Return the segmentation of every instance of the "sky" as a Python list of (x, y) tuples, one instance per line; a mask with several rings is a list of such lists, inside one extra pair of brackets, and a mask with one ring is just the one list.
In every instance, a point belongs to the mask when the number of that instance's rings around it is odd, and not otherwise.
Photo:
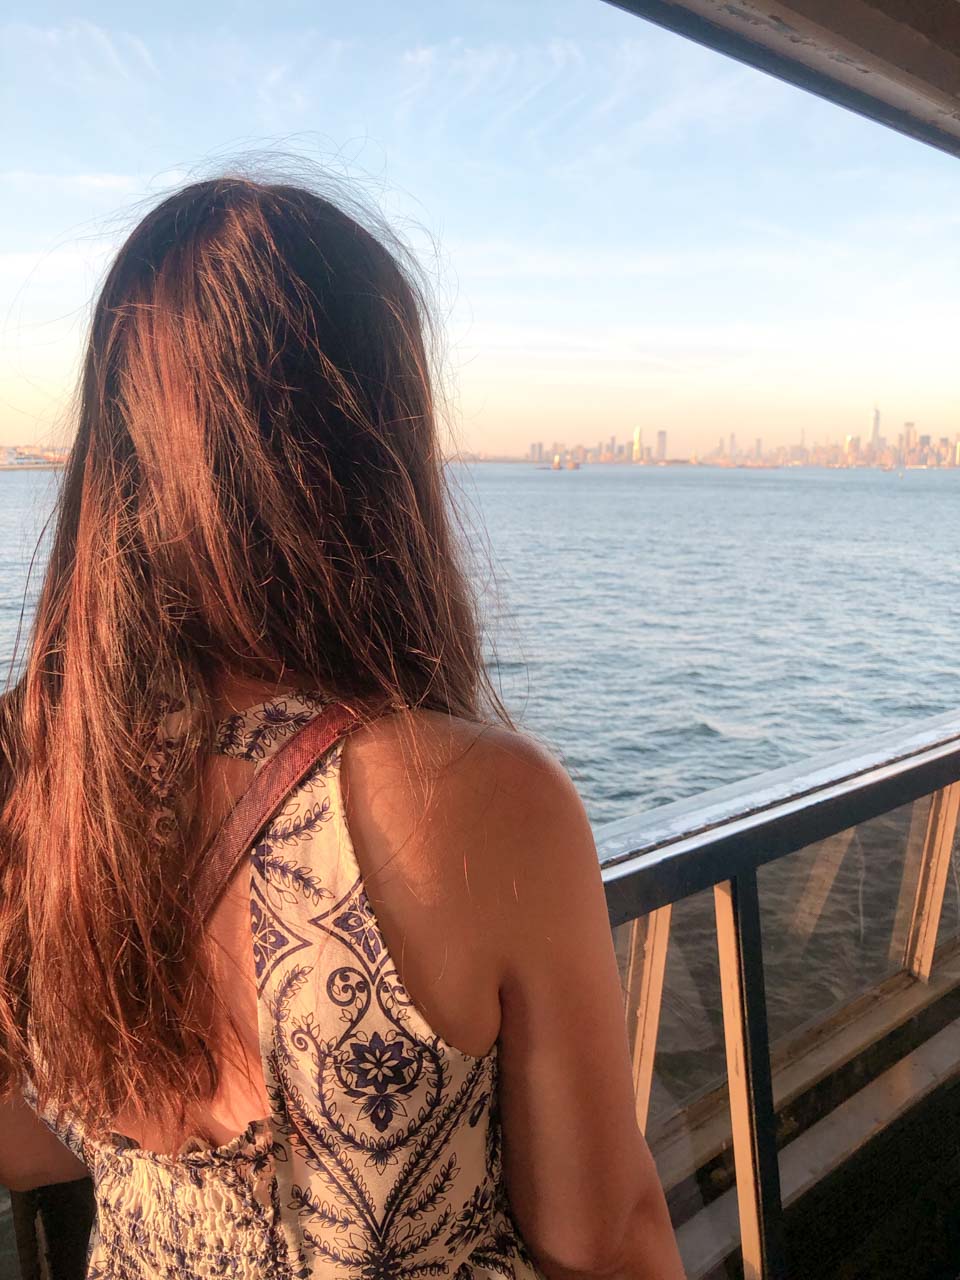
[(453, 0), (241, 3), (87, 4), (83, 9), (39, 2), (6, 4), (0, 30), (0, 445), (69, 442), (71, 400), (92, 302), (111, 256), (147, 208), (180, 185), (246, 161), (267, 174), (301, 159), (384, 212), (423, 263), (444, 337), (439, 369), (452, 447), (521, 455), (534, 440), (572, 444), (667, 430), (670, 456), (707, 451), (732, 431), (743, 445), (830, 441), (870, 432), (874, 404), (893, 439), (906, 419), (935, 437), (960, 432), (955, 346), (960, 327), (960, 162), (635, 18), (599, 0)]

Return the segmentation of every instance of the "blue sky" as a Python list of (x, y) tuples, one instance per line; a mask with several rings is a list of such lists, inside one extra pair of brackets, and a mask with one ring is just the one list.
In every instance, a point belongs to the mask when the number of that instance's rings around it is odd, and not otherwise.
[(868, 432), (874, 402), (893, 436), (907, 418), (935, 436), (960, 432), (955, 347), (960, 325), (960, 163), (593, 0), (356, 3), (188, 4), (177, 1), (154, 6), (88, 5), (83, 12), (50, 3), (8, 6), (0, 35), (3, 142), (0, 176), (0, 444), (62, 438), (90, 303), (110, 254), (147, 205), (183, 181), (208, 174), (241, 154), (287, 152), (323, 165), (388, 215), (425, 263), (446, 335), (442, 367), (454, 442), (466, 448), (520, 453), (533, 440), (576, 442), (667, 429), (672, 454), (708, 449), (731, 430), (744, 442), (815, 441)]

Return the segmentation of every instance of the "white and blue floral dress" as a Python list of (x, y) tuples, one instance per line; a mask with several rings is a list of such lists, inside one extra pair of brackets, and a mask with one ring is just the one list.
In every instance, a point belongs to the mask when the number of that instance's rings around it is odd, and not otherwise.
[[(480, 1059), (452, 1047), (433, 1031), (403, 988), (367, 898), (344, 816), (339, 774), (342, 740), (332, 745), (259, 836), (250, 854), (250, 914), (257, 983), (260, 1050), (272, 1114), (214, 1150), (191, 1138), (175, 1157), (152, 1153), (124, 1135), (94, 1141), (69, 1117), (55, 1131), (89, 1168), (95, 1185), (97, 1216), (88, 1254), (87, 1280), (289, 1279), (402, 1280), (433, 1276), (469, 1280), (500, 1276), (523, 1280), (541, 1275), (516, 1230), (503, 1184), (497, 1092), (497, 1046)], [(329, 700), (303, 694), (269, 701), (220, 723), (220, 751), (261, 764)]]

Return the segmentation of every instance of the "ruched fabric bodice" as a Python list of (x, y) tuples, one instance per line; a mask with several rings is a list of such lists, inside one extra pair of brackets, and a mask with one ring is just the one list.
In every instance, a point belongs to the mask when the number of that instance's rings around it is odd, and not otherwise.
[[(250, 925), (257, 985), (260, 1052), (272, 1114), (219, 1148), (190, 1139), (174, 1157), (142, 1150), (133, 1139), (113, 1133), (106, 1142), (85, 1135), (76, 1118), (43, 1118), (92, 1171), (98, 1213), (88, 1256), (87, 1280), (331, 1277), (346, 1280), (400, 1280), (442, 1275), (464, 1280), (496, 1275), (522, 1280), (540, 1275), (513, 1222), (503, 1183), (497, 1093), (497, 1047), (480, 1059), (454, 1048), (433, 1031), (405, 991), (371, 908), (344, 817), (340, 780), (341, 740), (332, 744), (250, 849)], [(305, 693), (265, 702), (220, 723), (219, 750), (260, 765), (311, 717), (321, 713), (329, 698)]]

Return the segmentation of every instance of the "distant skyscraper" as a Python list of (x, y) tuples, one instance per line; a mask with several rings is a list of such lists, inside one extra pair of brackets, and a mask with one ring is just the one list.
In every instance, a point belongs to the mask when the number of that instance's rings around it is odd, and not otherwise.
[(759, 461), (762, 457), (762, 442), (761, 438), (757, 438), (755, 442), (755, 458)]
[(666, 446), (667, 434), (665, 430), (660, 430), (657, 434), (657, 461), (663, 461), (666, 457)]
[(734, 433), (730, 433), (729, 440), (729, 454), (731, 459), (735, 459), (736, 455), (736, 438)]
[(633, 436), (632, 459), (633, 463), (641, 462), (643, 458), (642, 432), (639, 427), (634, 430)]
[(875, 407), (873, 413), (871, 440), (871, 446), (875, 449), (879, 449), (880, 433), (880, 414), (879, 409)]

